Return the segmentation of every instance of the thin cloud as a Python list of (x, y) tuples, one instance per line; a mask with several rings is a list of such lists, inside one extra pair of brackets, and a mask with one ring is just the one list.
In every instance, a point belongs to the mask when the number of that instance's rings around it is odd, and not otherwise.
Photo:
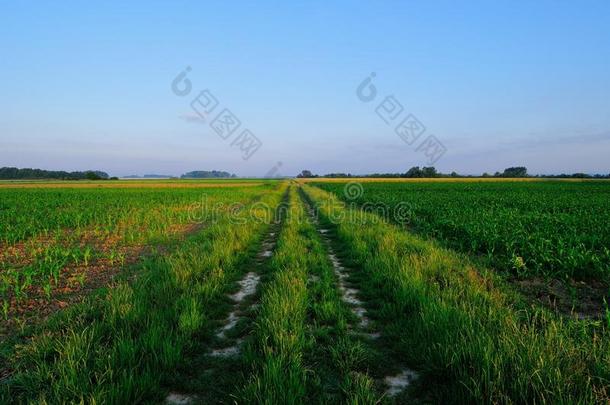
[(206, 116), (205, 118), (199, 115), (200, 114), (190, 113), (186, 113), (178, 116), (178, 118), (184, 121), (191, 123), (197, 123), (202, 124), (207, 123)]
[(530, 136), (523, 136), (510, 139), (499, 139), (495, 141), (484, 142), (476, 141), (475, 139), (463, 140), (468, 146), (457, 153), (462, 157), (473, 157), (492, 154), (499, 154), (509, 152), (522, 152), (528, 150), (536, 150), (541, 148), (563, 146), (587, 146), (605, 143), (610, 141), (610, 131), (603, 131), (601, 132), (575, 134), (554, 136), (537, 134), (530, 134)]

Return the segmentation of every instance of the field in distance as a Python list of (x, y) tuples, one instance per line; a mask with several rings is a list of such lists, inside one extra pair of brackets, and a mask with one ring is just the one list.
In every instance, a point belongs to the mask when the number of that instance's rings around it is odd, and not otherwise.
[(232, 187), (251, 186), (263, 184), (275, 180), (261, 179), (241, 179), (166, 179), (162, 180), (154, 179), (131, 179), (115, 180), (93, 181), (82, 180), (68, 181), (28, 180), (0, 180), (0, 189), (3, 188), (194, 188), (217, 187)]

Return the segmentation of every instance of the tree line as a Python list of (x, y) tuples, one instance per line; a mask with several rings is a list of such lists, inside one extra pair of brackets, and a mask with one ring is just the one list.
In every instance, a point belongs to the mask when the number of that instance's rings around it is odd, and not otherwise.
[(52, 171), (39, 169), (25, 168), (21, 169), (13, 167), (2, 167), (0, 170), (0, 179), (7, 180), (26, 180), (48, 179), (71, 180), (105, 180), (110, 179), (109, 175), (102, 171), (75, 171), (71, 172), (61, 171)]
[(403, 173), (378, 173), (368, 174), (334, 173), (319, 175), (314, 174), (309, 170), (304, 170), (296, 177), (301, 178), (348, 178), (353, 177), (364, 178), (368, 177), (375, 178), (457, 178), (461, 177), (468, 178), (485, 178), (489, 177), (508, 178), (521, 178), (530, 177), (553, 178), (579, 178), (606, 179), (610, 178), (610, 175), (578, 173), (554, 175), (529, 175), (526, 167), (520, 166), (506, 168), (503, 172), (496, 172), (492, 175), (488, 173), (484, 173), (480, 176), (468, 175), (461, 175), (454, 171), (448, 174), (438, 172), (435, 167), (423, 167), (415, 166)]
[(224, 171), (211, 170), (213, 171), (194, 171), (186, 173), (181, 176), (182, 179), (190, 179), (213, 178), (235, 178), (237, 175)]

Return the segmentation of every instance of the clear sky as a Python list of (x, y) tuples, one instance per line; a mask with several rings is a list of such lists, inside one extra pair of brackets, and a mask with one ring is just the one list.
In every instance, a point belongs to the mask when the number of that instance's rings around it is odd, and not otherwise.
[[(494, 172), (513, 165), (526, 165), (532, 173), (585, 172), (610, 173), (610, 1), (534, 1), (440, 2), (375, 1), (247, 1), (147, 1), (95, 2), (15, 1), (0, 4), (0, 165), (65, 170), (100, 169), (114, 175), (155, 173), (179, 174), (192, 170), (227, 170), (243, 176), (262, 176), (282, 161), (278, 174), (293, 175), (305, 168), (317, 173), (340, 172), (404, 172), (410, 167), (428, 165), (426, 154), (416, 150), (420, 141), (433, 134), (447, 150), (435, 164), (439, 170), (466, 173)], [(413, 113), (427, 130), (413, 145), (406, 144), (376, 113), (377, 106), (390, 94), (405, 108), (402, 117)], [(241, 126), (225, 140), (210, 127), (211, 121), (226, 107), (241, 121)], [(191, 108), (191, 101), (207, 88), (220, 104), (204, 119)], [(234, 141), (247, 128), (263, 143), (247, 161)], [(357, 98), (356, 88), (373, 71), (377, 98), (368, 104)], [(188, 66), (192, 92), (183, 96), (174, 95), (171, 81)]]

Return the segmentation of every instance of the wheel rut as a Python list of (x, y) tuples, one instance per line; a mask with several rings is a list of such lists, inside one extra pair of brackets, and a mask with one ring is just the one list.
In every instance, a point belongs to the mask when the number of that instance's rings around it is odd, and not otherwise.
[(329, 230), (321, 227), (314, 209), (304, 199), (306, 208), (310, 218), (318, 231), (321, 239), (327, 252), (335, 274), (337, 278), (338, 287), (341, 293), (341, 297), (344, 302), (349, 305), (352, 312), (358, 319), (358, 326), (359, 332), (354, 333), (362, 334), (372, 338), (377, 338), (379, 334), (369, 331), (370, 321), (363, 303), (358, 296), (359, 292), (356, 285), (349, 282), (349, 270), (343, 265), (341, 260), (337, 255), (332, 245), (332, 241), (329, 237)]
[(257, 291), (262, 276), (256, 270), (257, 267), (263, 266), (268, 259), (272, 257), (275, 246), (277, 242), (277, 236), (278, 226), (273, 225), (268, 233), (262, 243), (254, 264), (255, 270), (247, 272), (242, 279), (238, 281), (239, 289), (237, 292), (228, 296), (233, 303), (233, 307), (221, 327), (217, 329), (215, 336), (218, 340), (218, 347), (210, 351), (210, 356), (217, 357), (226, 357), (236, 355), (240, 353), (244, 339), (240, 337), (233, 339), (229, 336), (239, 323), (247, 317), (248, 312), (256, 310), (258, 303), (250, 299)]
[[(340, 291), (342, 300), (349, 305), (352, 312), (358, 320), (358, 323), (352, 331), (353, 334), (363, 337), (373, 343), (382, 336), (381, 332), (375, 328), (368, 315), (364, 303), (359, 296), (360, 292), (357, 285), (349, 281), (350, 275), (350, 271), (343, 263), (341, 259), (336, 253), (333, 247), (333, 241), (330, 236), (332, 233), (330, 229), (325, 228), (321, 225), (316, 212), (311, 203), (301, 189), (301, 197), (310, 218), (319, 233), (328, 254), (328, 258), (332, 264), (334, 272), (337, 278), (337, 284)], [(380, 379), (385, 387), (384, 395), (388, 397), (394, 397), (398, 395), (408, 388), (418, 377), (417, 372), (403, 365), (398, 374), (389, 374)]]
[(204, 382), (200, 383), (200, 387), (208, 386), (210, 392), (202, 393), (202, 389), (193, 390), (199, 394), (186, 394), (179, 392), (172, 392), (165, 398), (165, 404), (172, 405), (183, 405), (216, 402), (216, 397), (226, 397), (227, 391), (239, 376), (239, 369), (245, 366), (242, 354), (242, 348), (250, 332), (252, 320), (258, 307), (258, 291), (263, 278), (264, 269), (274, 252), (282, 224), (280, 220), (275, 220), (269, 227), (254, 258), (247, 264), (250, 268), (237, 283), (238, 291), (226, 295), (226, 300), (231, 303), (230, 309), (228, 314), (214, 331), (206, 352), (200, 355), (200, 362), (205, 369), (200, 373)]

